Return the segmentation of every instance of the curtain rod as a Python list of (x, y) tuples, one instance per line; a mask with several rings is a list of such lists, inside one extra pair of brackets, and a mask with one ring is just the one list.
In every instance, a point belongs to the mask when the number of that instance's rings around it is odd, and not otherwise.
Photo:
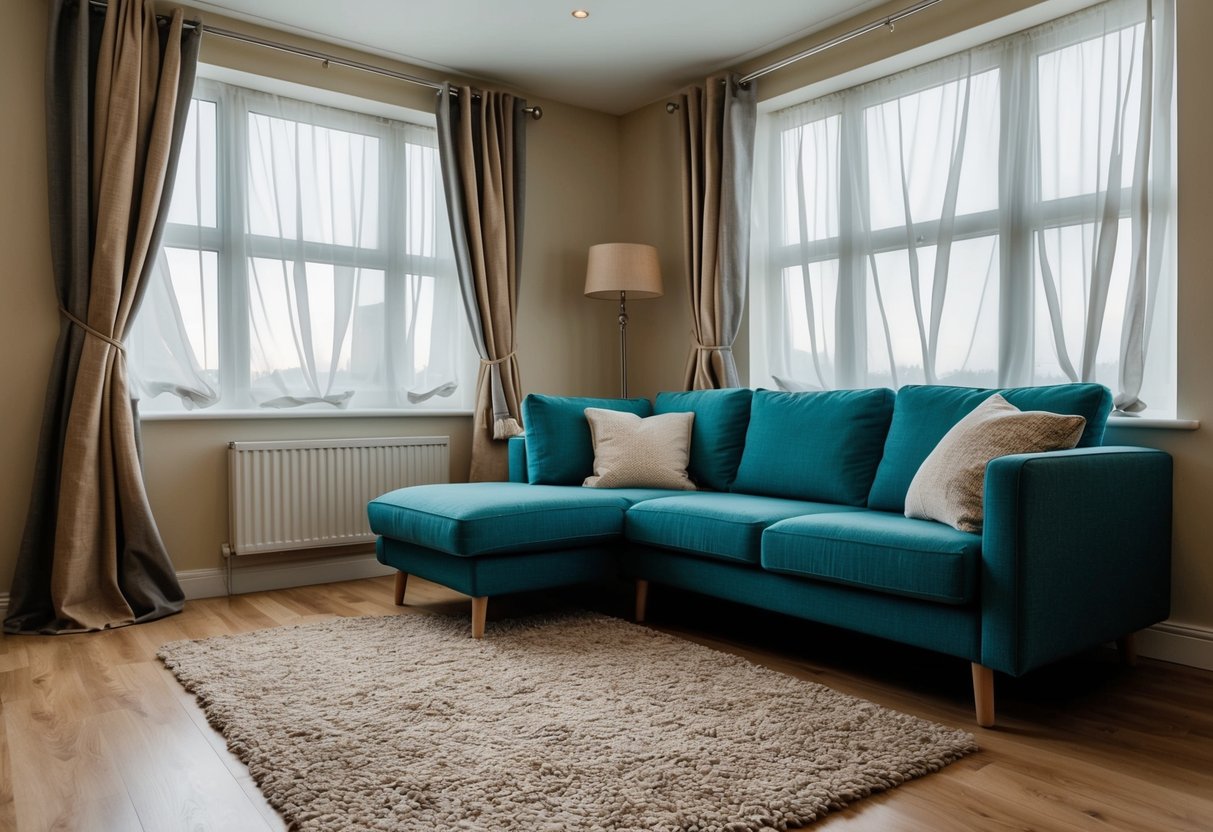
[[(301, 47), (297, 47), (247, 34), (210, 25), (205, 25), (200, 21), (188, 20), (183, 23), (188, 28), (198, 28), (204, 33), (227, 39), (251, 44), (281, 52), (318, 60), (326, 67), (336, 65), (403, 81), (437, 90), (441, 90), (442, 84), (425, 78)], [(536, 105), (523, 108), (524, 112), (528, 114), (535, 120), (541, 119), (543, 114), (542, 107)], [(91, 7), (104, 8), (108, 6), (107, 0), (88, 0)], [(452, 89), (450, 94), (457, 96), (459, 91)], [(168, 19), (163, 15), (156, 15), (159, 20)]]
[[(839, 35), (829, 40), (806, 49), (771, 64), (762, 67), (740, 78), (738, 82), (741, 86), (746, 86), (754, 80), (797, 62), (835, 47), (875, 30), (885, 28), (892, 32), (897, 22), (942, 1), (940, 0), (922, 0), (891, 14)], [(678, 110), (679, 104), (675, 102), (667, 102), (666, 109), (669, 114)]]

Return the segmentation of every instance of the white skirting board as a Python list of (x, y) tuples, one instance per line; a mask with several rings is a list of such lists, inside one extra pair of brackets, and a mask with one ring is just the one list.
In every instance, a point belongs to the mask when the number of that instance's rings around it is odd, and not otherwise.
[[(359, 579), (392, 574), (396, 571), (379, 563), (372, 554), (314, 558), (303, 562), (287, 560), (236, 567), (232, 571), (233, 589), (236, 594)], [(1165, 621), (1137, 634), (1138, 655), (1207, 670), (1213, 670), (1213, 629)], [(226, 570), (221, 568), (177, 572), (178, 577), (187, 600), (224, 596), (228, 594)], [(9, 593), (0, 593), (0, 619), (7, 614)]]
[[(378, 563), (374, 551), (299, 559), (298, 554), (274, 559), (252, 556), (234, 557), (231, 571), (231, 595), (359, 579), (393, 574), (396, 570)], [(228, 595), (227, 569), (217, 568), (179, 572), (178, 577), (187, 600)]]
[[(379, 563), (373, 553), (314, 558), (304, 561), (284, 559), (277, 562), (259, 563), (244, 566), (238, 565), (232, 570), (233, 594), (239, 594), (360, 579), (394, 574), (396, 570)], [(177, 577), (187, 600), (227, 596), (227, 570), (222, 568), (177, 571)], [(0, 620), (7, 616), (9, 593), (0, 593)]]
[(1176, 623), (1168, 621), (1158, 624), (1137, 634), (1137, 647), (1139, 655), (1207, 670), (1213, 670), (1213, 629), (1198, 626)]

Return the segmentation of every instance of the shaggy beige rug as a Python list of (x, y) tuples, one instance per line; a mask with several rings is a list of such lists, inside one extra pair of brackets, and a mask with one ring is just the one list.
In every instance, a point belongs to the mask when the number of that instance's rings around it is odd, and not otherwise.
[(856, 799), (931, 772), (976, 749), (971, 735), (885, 708), (656, 631), (598, 615), (495, 623), (481, 642), (468, 638), (466, 620), (424, 615), (348, 619), (167, 645), (158, 654), (186, 688), (193, 692), (270, 801), (296, 830), (440, 830), (544, 832), (639, 830), (746, 832), (800, 826)]

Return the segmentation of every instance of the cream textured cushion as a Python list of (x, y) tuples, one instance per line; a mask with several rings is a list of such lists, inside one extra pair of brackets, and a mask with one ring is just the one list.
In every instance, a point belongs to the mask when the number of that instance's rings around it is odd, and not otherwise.
[(697, 488), (687, 474), (694, 412), (671, 413), (642, 418), (635, 414), (588, 407), (585, 414), (590, 427), (594, 449), (594, 475), (584, 481), (585, 486), (605, 488), (638, 487), (689, 490)]
[(945, 522), (958, 530), (979, 533), (982, 529), (983, 515), (984, 477), (987, 464), (996, 457), (1012, 454), (1039, 452), (1073, 448), (1083, 433), (1085, 417), (1038, 411), (1021, 411), (998, 394), (993, 394), (951, 428), (922, 464), (911, 482), (905, 501), (905, 516)]

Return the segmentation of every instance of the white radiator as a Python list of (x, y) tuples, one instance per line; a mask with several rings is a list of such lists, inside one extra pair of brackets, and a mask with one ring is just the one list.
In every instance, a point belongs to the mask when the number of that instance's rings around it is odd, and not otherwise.
[(449, 481), (449, 437), (411, 437), (326, 440), (229, 442), (229, 512), (230, 550), (237, 555), (364, 543), (375, 540), (367, 521), (367, 502), (388, 491), (410, 485)]

